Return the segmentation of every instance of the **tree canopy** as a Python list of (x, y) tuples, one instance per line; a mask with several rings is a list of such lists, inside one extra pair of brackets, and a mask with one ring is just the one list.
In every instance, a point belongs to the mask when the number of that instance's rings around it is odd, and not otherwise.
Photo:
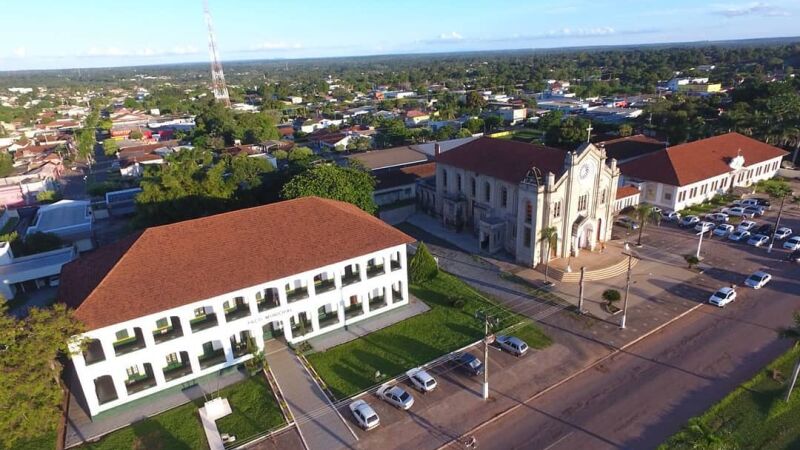
[(81, 325), (74, 319), (71, 311), (64, 304), (56, 304), (47, 309), (32, 308), (25, 319), (18, 319), (8, 313), (4, 300), (0, 304), (0, 345), (3, 349), (0, 353), (0, 408), (3, 412), (3, 418), (0, 422), (0, 433), (3, 437), (3, 445), (8, 448), (17, 448), (25, 442), (55, 430), (58, 418), (62, 412), (60, 408), (63, 397), (60, 381), (62, 368), (57, 356), (69, 353), (68, 342), (71, 337), (83, 331)]
[(373, 176), (368, 172), (360, 168), (348, 167), (342, 167), (332, 164), (319, 164), (295, 176), (284, 185), (282, 191), (282, 198), (290, 199), (308, 196), (315, 196), (348, 202), (357, 206), (368, 213), (373, 214), (378, 210), (373, 198), (373, 193), (376, 181)]

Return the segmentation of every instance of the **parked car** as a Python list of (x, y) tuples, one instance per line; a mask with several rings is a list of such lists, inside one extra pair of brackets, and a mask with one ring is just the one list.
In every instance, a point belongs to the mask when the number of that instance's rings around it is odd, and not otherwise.
[(737, 231), (751, 231), (757, 224), (752, 221), (747, 220), (740, 222), (738, 226), (737, 227)]
[(677, 222), (680, 220), (681, 216), (680, 212), (674, 211), (662, 211), (661, 214), (663, 220), (671, 221), (673, 222)]
[(750, 199), (746, 199), (741, 201), (739, 205), (744, 207), (753, 206), (759, 206), (759, 199), (752, 198)]
[(786, 249), (794, 251), (799, 250), (800, 250), (800, 235), (797, 235), (792, 237), (785, 242), (783, 244), (783, 248)]
[(497, 343), (501, 349), (518, 357), (522, 356), (526, 354), (528, 350), (528, 345), (523, 341), (517, 337), (511, 336), (498, 335), (496, 339)]
[(710, 296), (708, 301), (709, 303), (719, 307), (723, 307), (730, 303), (734, 301), (736, 297), (736, 292), (734, 288), (730, 287), (723, 287), (718, 290)]
[(684, 217), (680, 219), (679, 226), (682, 227), (692, 227), (699, 222), (700, 222), (700, 218), (698, 216), (694, 215), (690, 215)]
[(768, 199), (760, 198), (755, 198), (757, 205), (760, 206), (764, 207), (768, 209), (771, 207), (771, 203), (770, 202)]
[(755, 289), (759, 289), (768, 283), (772, 279), (771, 275), (765, 272), (761, 271), (757, 271), (750, 275), (745, 281), (745, 285), (749, 286)]
[(750, 232), (742, 230), (737, 230), (729, 235), (728, 234), (728, 239), (735, 242), (743, 241), (745, 242), (749, 239), (750, 235)]
[(469, 353), (460, 353), (453, 361), (461, 370), (470, 375), (481, 375), (484, 371), (484, 367), (481, 361), (476, 357)]
[(751, 236), (747, 242), (747, 244), (753, 246), (757, 247), (761, 247), (763, 245), (768, 242), (769, 239), (768, 236), (760, 234), (756, 234)]
[(747, 206), (744, 211), (749, 215), (747, 216), (751, 218), (754, 217), (759, 217), (763, 216), (766, 210), (766, 208), (761, 206)]
[(380, 423), (379, 417), (377, 414), (367, 402), (363, 400), (357, 400), (349, 404), (349, 407), (359, 427), (365, 430), (370, 430), (376, 428)]
[(767, 235), (771, 235), (773, 230), (773, 226), (770, 224), (763, 224), (757, 228), (755, 232), (757, 234)]
[(744, 207), (735, 206), (730, 208), (723, 208), (722, 212), (734, 217), (743, 217), (752, 218), (754, 215), (747, 213)]
[(710, 222), (704, 221), (695, 225), (694, 230), (698, 232), (703, 233), (708, 232), (714, 229), (715, 225), (713, 222)]
[(635, 230), (639, 228), (639, 224), (634, 220), (626, 216), (621, 216), (616, 220), (616, 224), (629, 229)]
[(734, 226), (729, 224), (720, 224), (713, 230), (713, 234), (717, 236), (724, 237), (734, 231)]
[(781, 227), (776, 230), (775, 234), (775, 238), (781, 240), (785, 239), (788, 237), (792, 234), (792, 229), (791, 229), (787, 227)]
[(436, 380), (426, 371), (420, 368), (415, 368), (406, 372), (406, 374), (409, 378), (409, 380), (415, 388), (421, 392), (425, 393), (433, 391), (437, 386)]
[(393, 406), (394, 406), (400, 409), (407, 410), (413, 406), (414, 402), (413, 396), (400, 386), (387, 384), (380, 387), (376, 393), (377, 396)]
[(728, 222), (729, 218), (728, 214), (723, 213), (719, 212), (717, 213), (711, 213), (706, 215), (705, 218), (708, 220), (715, 222), (721, 222), (723, 223)]
[(652, 206), (652, 212), (655, 214), (662, 214), (663, 212), (662, 208), (656, 206)]
[(787, 255), (786, 260), (790, 262), (799, 263), (800, 263), (800, 250), (796, 250), (791, 253)]

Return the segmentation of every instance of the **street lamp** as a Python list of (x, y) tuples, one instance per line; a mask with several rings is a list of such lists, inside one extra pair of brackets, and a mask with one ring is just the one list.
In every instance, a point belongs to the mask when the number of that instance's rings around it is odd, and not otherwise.
[(781, 203), (774, 230), (773, 230), (769, 246), (768, 245), (767, 253), (771, 253), (776, 238), (776, 234), (780, 223), (785, 202), (786, 196), (795, 194), (793, 192), (789, 192), (782, 196)]
[(625, 248), (627, 251), (628, 258), (628, 262), (626, 280), (626, 284), (623, 303), (623, 312), (620, 324), (620, 329), (625, 329), (626, 325), (627, 308), (628, 304), (629, 290), (631, 282), (631, 274), (633, 253), (628, 242), (625, 243)]
[(490, 329), (494, 327), (499, 323), (499, 319), (495, 316), (492, 316), (483, 311), (476, 311), (475, 317), (484, 321), (485, 328), (484, 349), (484, 377), (482, 395), (483, 400), (487, 400), (489, 396), (488, 369), (488, 364), (489, 360), (488, 349), (490, 334)]

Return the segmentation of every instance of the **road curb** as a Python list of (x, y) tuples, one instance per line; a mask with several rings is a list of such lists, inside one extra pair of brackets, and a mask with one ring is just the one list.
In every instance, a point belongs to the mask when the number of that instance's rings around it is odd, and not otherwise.
[(702, 302), (687, 310), (664, 323), (633, 340), (614, 350), (610, 353), (590, 363), (581, 369), (536, 393), (526, 400), (516, 404), (506, 410), (501, 412), (488, 420), (479, 424), (456, 438), (452, 439), (438, 447), (437, 450), (442, 450), (459, 442), (461, 436), (473, 434), (491, 424), (556, 388), (568, 382), (605, 361), (623, 352), (628, 348), (663, 329), (703, 306)]

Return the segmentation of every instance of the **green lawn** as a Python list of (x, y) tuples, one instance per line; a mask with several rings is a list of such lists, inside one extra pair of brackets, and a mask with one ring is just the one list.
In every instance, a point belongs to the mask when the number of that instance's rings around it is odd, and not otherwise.
[[(94, 450), (113, 450), (124, 449), (169, 450), (208, 449), (207, 443), (197, 411), (206, 401), (202, 398), (186, 404), (107, 435), (98, 442), (84, 445), (81, 449)], [(282, 425), (284, 420), (276, 400), (263, 375), (258, 375), (219, 391), (219, 396), (228, 398), (233, 413), (217, 421), (220, 433), (226, 433), (237, 436), (240, 441), (248, 437)]]
[(702, 415), (691, 420), (687, 426), (661, 446), (660, 450), (721, 448), (758, 449), (779, 449), (800, 448), (800, 389), (796, 389), (788, 405), (783, 400), (786, 390), (785, 379), (790, 376), (794, 363), (800, 356), (800, 348), (795, 348), (778, 358), (764, 370), (738, 388)]
[[(323, 352), (309, 354), (307, 358), (337, 398), (346, 398), (377, 383), (374, 375), (377, 370), (387, 378), (396, 376), (408, 369), (425, 363), (477, 340), (483, 336), (483, 324), (473, 316), (477, 310), (496, 309), (497, 305), (452, 275), (440, 271), (438, 277), (422, 286), (411, 285), (410, 289), (413, 294), (431, 307), (429, 311)], [(521, 334), (531, 348), (545, 348), (552, 340), (531, 324), (516, 329), (514, 335)], [(501, 328), (522, 321), (521, 317), (504, 310), (497, 310), (502, 320)], [(465, 300), (464, 309), (452, 308), (450, 300), (455, 297)]]

